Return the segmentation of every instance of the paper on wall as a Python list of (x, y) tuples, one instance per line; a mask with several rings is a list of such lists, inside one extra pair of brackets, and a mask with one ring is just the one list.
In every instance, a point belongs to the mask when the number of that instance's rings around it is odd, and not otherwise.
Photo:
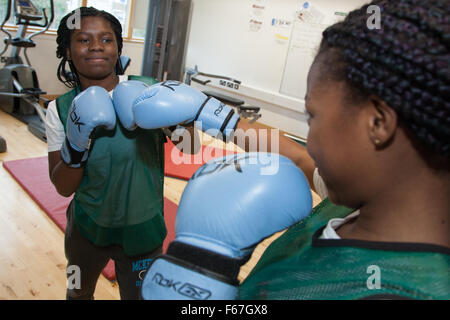
[(322, 33), (328, 25), (324, 23), (325, 15), (318, 9), (313, 6), (308, 2), (305, 2), (300, 10), (296, 12), (296, 17), (292, 27), (284, 71), (280, 89), (280, 93), (300, 98), (303, 98), (306, 92), (306, 82), (304, 78), (305, 72), (309, 69), (316, 54), (322, 38)]
[(249, 24), (249, 31), (256, 32), (260, 31), (263, 25), (263, 22), (266, 9), (265, 0), (255, 0), (251, 2), (250, 8), (250, 12), (249, 17), (250, 15)]

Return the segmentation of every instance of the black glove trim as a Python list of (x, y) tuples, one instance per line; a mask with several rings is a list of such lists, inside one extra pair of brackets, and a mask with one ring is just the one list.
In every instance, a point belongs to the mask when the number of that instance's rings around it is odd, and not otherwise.
[(174, 263), (223, 282), (235, 286), (239, 285), (237, 278), (240, 270), (240, 266), (248, 260), (247, 258), (245, 261), (231, 258), (211, 251), (177, 241), (173, 241), (168, 247), (166, 255), (160, 257)]
[(228, 123), (235, 113), (233, 109), (231, 108), (230, 107), (230, 111), (222, 124), (221, 129), (220, 127), (220, 132), (224, 134), (224, 131)]
[[(80, 168), (85, 166), (87, 162), (87, 160), (86, 154), (89, 150), (86, 150), (82, 152), (75, 150), (71, 145), (67, 137), (66, 137), (60, 152), (62, 161), (67, 165), (72, 168)], [(86, 158), (85, 160), (82, 159)]]
[(228, 143), (229, 141), (233, 139), (234, 134), (238, 124), (240, 120), (240, 117), (238, 117), (238, 121), (237, 119), (235, 126), (230, 130), (232, 130), (232, 134), (229, 135), (231, 136), (227, 136), (225, 132), (224, 132), (226, 127), (231, 119), (235, 113), (233, 109), (231, 109), (229, 113), (223, 123), (221, 129), (220, 127), (220, 131), (222, 134), (222, 139), (224, 143)]
[(207, 103), (212, 97), (210, 96), (208, 96), (203, 103), (199, 109), (193, 121), (193, 122), (197, 121), (197, 120), (201, 113), (204, 107)]

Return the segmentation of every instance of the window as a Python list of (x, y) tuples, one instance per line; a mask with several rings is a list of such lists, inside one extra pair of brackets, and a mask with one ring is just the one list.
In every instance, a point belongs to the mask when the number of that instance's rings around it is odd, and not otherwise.
[(149, 0), (86, 0), (86, 6), (92, 6), (98, 9), (106, 11), (114, 15), (122, 24), (123, 34), (124, 39), (144, 39), (146, 30), (146, 26), (149, 4)]
[[(81, 5), (81, 0), (54, 0), (54, 11), (55, 15), (54, 20), (49, 29), (57, 29), (62, 18), (68, 13), (77, 8)], [(50, 0), (34, 0), (33, 3), (38, 9), (42, 9), (46, 8), (48, 18), (50, 18)]]
[[(148, 0), (53, 0), (54, 4), (55, 18), (49, 30), (56, 30), (62, 18), (68, 13), (81, 6), (92, 6), (100, 10), (106, 11), (114, 15), (122, 23), (123, 35), (124, 39), (144, 39), (146, 30), (146, 25), (149, 2)], [(50, 17), (50, 0), (32, 0), (33, 4), (39, 9), (47, 8), (47, 16)], [(0, 24), (6, 16), (7, 0), (0, 0)], [(6, 24), (9, 27), (15, 27), (15, 21), (13, 13)], [(15, 0), (11, 0), (13, 4)]]
[[(6, 16), (7, 2), (9, 0), (0, 0), (0, 26)], [(12, 24), (14, 23), (14, 19), (11, 14), (9, 19), (6, 24)]]
[[(50, 29), (57, 29), (58, 26), (61, 19), (68, 13), (81, 5), (81, 0), (54, 0), (54, 9), (55, 17)], [(47, 16), (50, 18), (50, 0), (34, 0), (33, 3), (39, 10), (46, 9)], [(7, 2), (9, 0), (0, 0), (0, 24), (6, 16)], [(13, 11), (12, 9), (11, 15), (8, 21), (5, 25), (14, 26), (15, 24), (15, 20)], [(11, 0), (11, 4), (12, 6), (15, 0)], [(38, 23), (43, 23), (43, 21), (39, 21)]]
[(149, 7), (149, 1), (145, 0), (146, 1), (138, 0), (134, 1), (134, 5), (132, 13), (132, 38), (143, 39), (145, 38), (147, 18)]
[(97, 9), (106, 11), (110, 13), (116, 17), (120, 22), (122, 26), (122, 33), (124, 37), (127, 37), (129, 28), (128, 27), (128, 20), (131, 1), (129, 0), (111, 0), (107, 1), (103, 0), (87, 0), (87, 7), (91, 6), (97, 8)]

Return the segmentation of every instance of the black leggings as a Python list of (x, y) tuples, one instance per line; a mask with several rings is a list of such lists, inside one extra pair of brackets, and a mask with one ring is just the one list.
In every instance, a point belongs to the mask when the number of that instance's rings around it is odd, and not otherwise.
[[(104, 247), (98, 246), (92, 243), (80, 233), (73, 219), (73, 202), (71, 202), (66, 212), (67, 218), (67, 225), (65, 233), (65, 254), (68, 261), (67, 268), (68, 287), (66, 294), (66, 299), (74, 299), (87, 300), (94, 299), (94, 292), (98, 278), (110, 259), (114, 260), (116, 277), (119, 286), (120, 296), (122, 300), (135, 300), (139, 299), (139, 293), (144, 274), (147, 268), (153, 259), (162, 253), (162, 247), (159, 247), (155, 250), (146, 254), (132, 257), (126, 255), (122, 247), (115, 245)], [(78, 282), (74, 280), (77, 275), (77, 271), (79, 276)]]

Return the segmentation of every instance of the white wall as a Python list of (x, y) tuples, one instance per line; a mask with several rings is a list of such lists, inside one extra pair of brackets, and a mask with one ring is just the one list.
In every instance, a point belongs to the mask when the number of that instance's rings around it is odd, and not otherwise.
[[(57, 95), (65, 93), (69, 90), (64, 84), (57, 79), (56, 73), (60, 60), (56, 56), (56, 35), (48, 34), (41, 34), (32, 39), (36, 43), (36, 47), (27, 49), (27, 54), (30, 60), (31, 64), (35, 69), (37, 73), (39, 82), (41, 89), (51, 95)], [(142, 61), (143, 50), (144, 44), (135, 42), (124, 42), (123, 53), (131, 58), (131, 63), (126, 72), (126, 74), (140, 74)], [(22, 53), (21, 56), (25, 62), (26, 61)], [(7, 56), (11, 50), (11, 49), (8, 50)]]
[[(205, 86), (194, 85), (200, 88), (227, 94), (243, 100), (248, 104), (261, 107), (262, 117), (257, 121), (306, 138), (308, 129), (304, 112), (304, 99), (307, 75), (321, 37), (321, 31), (343, 17), (339, 13), (348, 12), (369, 1), (367, 0), (309, 0), (309, 13), (314, 11), (314, 17), (324, 17), (320, 20), (301, 24), (303, 38), (298, 41), (298, 30), (294, 35), (294, 21), (299, 21), (298, 16), (306, 0), (193, 0), (192, 18), (186, 58), (186, 67), (193, 69), (197, 64), (199, 71), (233, 78), (243, 82), (238, 88), (220, 85), (220, 80), (204, 77), (200, 80), (212, 80)], [(271, 23), (284, 20), (285, 24)], [(285, 85), (286, 78), (291, 86)], [(290, 71), (287, 78), (285, 69)], [(309, 28), (306, 33), (303, 28)], [(256, 28), (253, 22), (257, 21)]]
[[(287, 20), (295, 20), (296, 9), (300, 9), (304, 1), (289, 0), (193, 0), (192, 17), (188, 40), (186, 67), (194, 68), (197, 64), (201, 72), (220, 74), (241, 80), (243, 84), (236, 90), (221, 86), (218, 79), (213, 79), (206, 87), (192, 83), (199, 89), (219, 92), (244, 100), (246, 104), (261, 107), (262, 117), (257, 121), (306, 138), (308, 128), (304, 111), (304, 102), (303, 98), (282, 94), (280, 89), (288, 54), (289, 42), (279, 38), (277, 35), (291, 37), (291, 29), (274, 29), (270, 22), (274, 18), (281, 18)], [(56, 78), (56, 72), (59, 61), (56, 57), (56, 35), (45, 34), (34, 38), (38, 46), (28, 50), (29, 57), (38, 74), (41, 88), (49, 94), (61, 94), (69, 90)], [(336, 11), (347, 12), (363, 4), (367, 0), (309, 0), (310, 4), (330, 16)], [(131, 56), (131, 64), (126, 73), (140, 75), (144, 43), (124, 42), (123, 54)], [(259, 19), (265, 23), (259, 32), (251, 31), (248, 23), (253, 17), (252, 7), (255, 3), (266, 7)], [(294, 64), (299, 70), (299, 78), (306, 82), (309, 61), (299, 61), (300, 68)]]

